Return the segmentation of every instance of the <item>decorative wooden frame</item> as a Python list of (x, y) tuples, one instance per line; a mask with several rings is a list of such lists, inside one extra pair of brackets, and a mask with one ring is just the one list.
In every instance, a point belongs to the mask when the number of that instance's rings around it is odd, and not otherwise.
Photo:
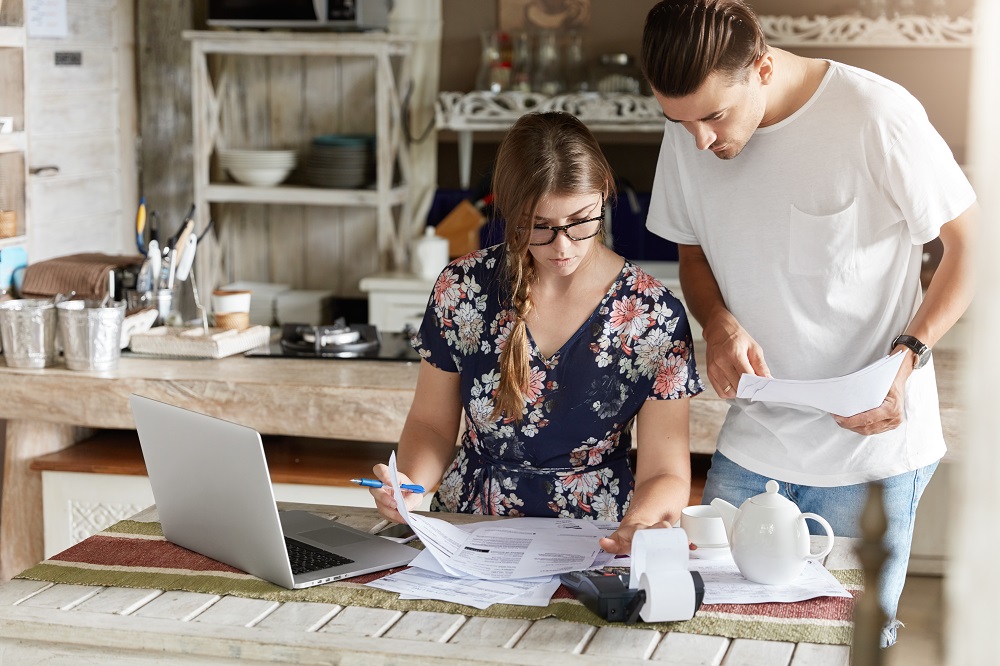
[(967, 17), (952, 18), (943, 16), (908, 15), (891, 18), (886, 17), (870, 18), (857, 15), (823, 16), (797, 16), (781, 15), (759, 17), (769, 44), (781, 47), (810, 47), (814, 46), (867, 47), (967, 48), (972, 46), (974, 35), (973, 19)]
[[(560, 0), (556, 1), (530, 0), (497, 0), (497, 26), (499, 30), (507, 31), (514, 30), (575, 30), (587, 28), (590, 22), (590, 12), (591, 0)], [(560, 10), (553, 13), (552, 9)]]

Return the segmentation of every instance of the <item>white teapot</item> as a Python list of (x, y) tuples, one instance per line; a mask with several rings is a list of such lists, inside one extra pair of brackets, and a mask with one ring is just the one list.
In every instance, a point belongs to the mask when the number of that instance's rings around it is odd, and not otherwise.
[[(740, 572), (749, 580), (764, 584), (785, 584), (797, 578), (808, 560), (824, 558), (834, 546), (833, 529), (823, 517), (812, 513), (802, 513), (792, 501), (778, 494), (779, 483), (770, 479), (766, 485), (766, 492), (748, 499), (738, 509), (724, 500), (717, 498), (710, 503), (722, 516), (733, 558)], [(811, 553), (809, 535), (806, 519), (813, 519), (822, 525), (826, 532), (826, 545), (820, 553)]]

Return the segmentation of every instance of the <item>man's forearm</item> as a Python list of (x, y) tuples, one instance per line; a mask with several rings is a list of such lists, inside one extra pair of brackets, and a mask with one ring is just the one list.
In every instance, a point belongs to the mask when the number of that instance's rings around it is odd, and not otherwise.
[(714, 329), (721, 319), (732, 319), (707, 259), (699, 246), (679, 246), (679, 277), (687, 311), (702, 327), (707, 340), (710, 329)]
[(923, 302), (904, 332), (915, 337), (932, 348), (958, 320), (968, 307), (972, 299), (974, 291), (974, 278), (972, 268), (974, 249), (972, 239), (978, 209), (974, 206), (960, 216), (942, 227), (941, 235), (944, 251), (941, 261), (927, 289)]

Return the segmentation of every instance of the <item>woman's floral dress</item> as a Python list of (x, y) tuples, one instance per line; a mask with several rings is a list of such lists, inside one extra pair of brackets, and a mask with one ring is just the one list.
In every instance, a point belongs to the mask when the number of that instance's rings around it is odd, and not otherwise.
[(579, 517), (618, 521), (627, 510), (635, 484), (628, 458), (632, 420), (647, 399), (681, 399), (704, 390), (696, 370), (689, 325), (682, 304), (657, 280), (627, 261), (609, 291), (586, 323), (550, 358), (543, 358), (531, 340), (531, 383), (520, 421), (490, 418), (499, 381), (499, 358), (512, 326), (512, 311), (501, 306), (502, 267), (505, 245), (497, 245), (459, 258), (444, 269), (437, 280), (420, 329), (411, 342), (422, 358), (441, 370), (460, 373), (461, 392), (467, 426), (458, 455), (443, 478), (431, 507), (439, 511), (518, 516)]

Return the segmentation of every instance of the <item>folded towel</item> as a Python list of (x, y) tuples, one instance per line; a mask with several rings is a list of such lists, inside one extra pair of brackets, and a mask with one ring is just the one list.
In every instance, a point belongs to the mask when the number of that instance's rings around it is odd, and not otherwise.
[[(138, 255), (110, 255), (98, 253), (82, 253), (54, 258), (28, 265), (25, 269), (21, 293), (24, 298), (46, 298), (75, 291), (75, 298), (86, 299), (103, 299), (108, 293), (110, 272), (124, 267), (141, 263), (144, 257)], [(121, 298), (121, 294), (115, 293), (116, 298)]]

